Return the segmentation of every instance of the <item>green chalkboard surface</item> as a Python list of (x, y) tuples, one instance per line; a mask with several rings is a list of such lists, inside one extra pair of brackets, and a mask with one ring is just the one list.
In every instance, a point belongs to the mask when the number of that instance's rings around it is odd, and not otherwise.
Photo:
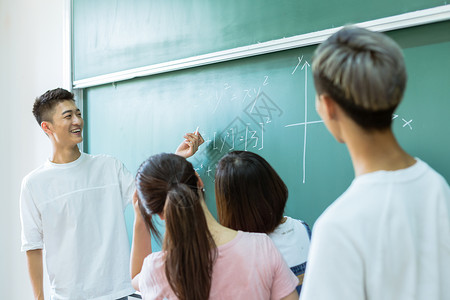
[(384, 0), (372, 1), (350, 0), (328, 1), (268, 0), (232, 0), (222, 1), (200, 0), (154, 0), (150, 1), (110, 0), (73, 0), (73, 11), (74, 80), (77, 80), (138, 67), (254, 44), (340, 26), (349, 23), (357, 23), (443, 5), (449, 2), (444, 0)]
[[(193, 132), (198, 126), (206, 141), (195, 156), (190, 159), (205, 182), (208, 205), (215, 214), (214, 183), (215, 164), (222, 156), (233, 149), (253, 151), (265, 157), (274, 167), (288, 186), (290, 195), (287, 203), (286, 214), (306, 221), (312, 225), (325, 208), (347, 189), (354, 176), (350, 159), (345, 146), (336, 142), (326, 129), (315, 110), (315, 93), (309, 64), (315, 47), (307, 47), (147, 77), (85, 89), (84, 97), (85, 131), (85, 150), (91, 154), (104, 153), (113, 155), (123, 161), (130, 171), (135, 172), (142, 161), (152, 154), (175, 151), (185, 132)], [(393, 129), (400, 142), (408, 152), (427, 162), (450, 182), (450, 21), (396, 31), (389, 33), (403, 47), (409, 78), (404, 100), (393, 116)]]

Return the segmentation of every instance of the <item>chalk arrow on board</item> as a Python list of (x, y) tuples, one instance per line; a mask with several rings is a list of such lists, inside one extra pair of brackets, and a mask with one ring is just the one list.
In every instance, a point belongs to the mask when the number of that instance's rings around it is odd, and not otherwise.
[(302, 71), (306, 66), (306, 68), (311, 66), (310, 65), (306, 60), (301, 69)]
[(305, 69), (305, 101), (304, 99), (305, 106), (305, 117), (304, 136), (304, 140), (303, 159), (303, 183), (305, 183), (306, 167), (306, 147), (307, 139), (306, 141), (307, 133), (307, 121), (308, 123), (307, 116), (307, 105), (308, 101), (307, 92), (307, 76), (308, 78), (307, 71), (309, 66), (310, 66), (308, 62), (305, 60), (301, 70)]

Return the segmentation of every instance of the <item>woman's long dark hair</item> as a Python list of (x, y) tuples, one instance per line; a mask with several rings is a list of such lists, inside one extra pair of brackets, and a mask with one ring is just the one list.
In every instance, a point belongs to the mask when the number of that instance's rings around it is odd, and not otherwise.
[(203, 195), (197, 184), (198, 178), (191, 163), (184, 158), (173, 154), (164, 153), (152, 156), (141, 164), (136, 176), (136, 184), (139, 200), (139, 207), (148, 227), (156, 236), (160, 236), (151, 219), (154, 214), (164, 213), (166, 224), (166, 229), (163, 246), (165, 265), (165, 271), (168, 282), (177, 297), (184, 300), (209, 298), (213, 265), (217, 254), (216, 246), (208, 227), (201, 203)]
[(288, 196), (288, 189), (278, 174), (263, 157), (251, 152), (245, 151), (233, 151), (224, 156), (219, 162), (216, 169), (215, 180), (215, 195), (219, 220), (221, 224), (232, 229), (253, 232), (272, 233), (282, 220), (285, 206)]

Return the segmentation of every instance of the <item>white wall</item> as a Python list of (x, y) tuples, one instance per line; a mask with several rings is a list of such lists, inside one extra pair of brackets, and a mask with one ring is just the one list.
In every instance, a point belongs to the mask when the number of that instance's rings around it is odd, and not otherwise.
[(19, 196), (21, 180), (27, 173), (41, 164), (48, 156), (51, 150), (49, 143), (46, 137), (40, 130), (32, 115), (31, 111), (34, 98), (47, 90), (63, 85), (63, 41), (64, 1), (57, 0), (32, 1), (28, 0), (0, 0), (0, 110), (2, 123), (0, 131), (0, 189), (1, 193), (0, 226), (0, 299), (33, 299), (32, 290), (27, 271), (25, 254), (20, 252), (20, 237)]

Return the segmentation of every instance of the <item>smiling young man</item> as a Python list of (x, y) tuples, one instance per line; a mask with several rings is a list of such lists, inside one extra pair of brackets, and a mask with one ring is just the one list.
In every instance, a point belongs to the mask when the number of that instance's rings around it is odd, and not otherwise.
[[(74, 101), (73, 94), (63, 89), (58, 88), (48, 91), (36, 99), (33, 108), (33, 113), (39, 125), (49, 138), (54, 151), (48, 161), (25, 177), (22, 183), (20, 203), (21, 207), (22, 239), (22, 251), (26, 251), (30, 277), (36, 299), (44, 299), (43, 288), (43, 249), (45, 249), (46, 264), (51, 286), (51, 299), (124, 299), (134, 291), (131, 285), (129, 270), (129, 258), (130, 252), (124, 217), (124, 209), (131, 201), (134, 191), (134, 176), (115, 158), (105, 155), (90, 155), (79, 151), (77, 144), (83, 141), (82, 132), (84, 124), (81, 113)], [(185, 157), (193, 155), (203, 141), (201, 135), (189, 133), (178, 148), (176, 153)]]

